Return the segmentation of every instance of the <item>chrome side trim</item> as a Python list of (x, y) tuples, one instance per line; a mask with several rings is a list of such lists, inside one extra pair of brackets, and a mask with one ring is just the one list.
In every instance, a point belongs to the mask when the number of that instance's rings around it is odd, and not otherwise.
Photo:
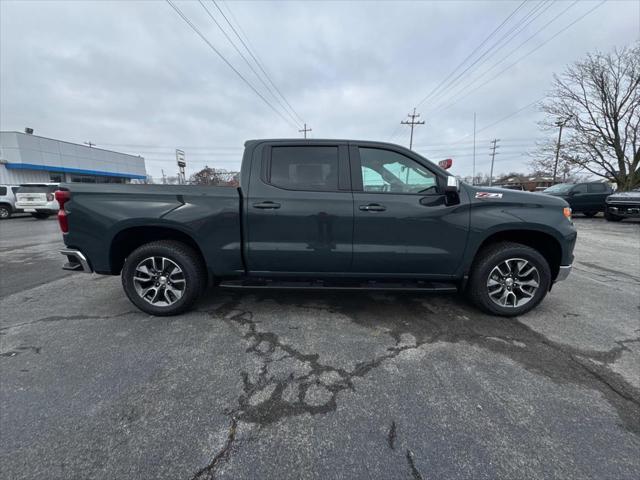
[(572, 265), (564, 266), (561, 265), (559, 268), (559, 271), (557, 276), (555, 282), (563, 281), (564, 280), (568, 277), (571, 272), (572, 268)]
[(62, 268), (66, 270), (77, 271), (88, 273), (92, 273), (92, 268), (91, 268), (87, 259), (79, 250), (73, 249), (64, 249), (59, 252), (63, 255), (67, 257), (68, 262), (64, 264)]

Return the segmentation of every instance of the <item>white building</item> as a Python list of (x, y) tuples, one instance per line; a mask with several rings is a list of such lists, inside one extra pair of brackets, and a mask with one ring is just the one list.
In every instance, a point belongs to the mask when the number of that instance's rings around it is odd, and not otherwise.
[(42, 137), (28, 133), (12, 132), (0, 132), (0, 184), (18, 185), (24, 183), (74, 182), (93, 183), (124, 183), (134, 180), (146, 180), (145, 158), (88, 146)]

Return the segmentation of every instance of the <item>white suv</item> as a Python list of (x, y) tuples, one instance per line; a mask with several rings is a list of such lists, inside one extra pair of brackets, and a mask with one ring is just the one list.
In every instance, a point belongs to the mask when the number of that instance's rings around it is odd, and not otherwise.
[(16, 208), (22, 209), (24, 212), (29, 213), (36, 218), (40, 219), (44, 219), (58, 212), (59, 206), (55, 198), (54, 193), (58, 188), (59, 184), (49, 183), (43, 183), (39, 184), (24, 184), (19, 187), (16, 194)]
[(16, 199), (15, 194), (19, 187), (12, 185), (0, 185), (0, 220), (10, 218), (13, 213), (19, 212), (15, 205)]

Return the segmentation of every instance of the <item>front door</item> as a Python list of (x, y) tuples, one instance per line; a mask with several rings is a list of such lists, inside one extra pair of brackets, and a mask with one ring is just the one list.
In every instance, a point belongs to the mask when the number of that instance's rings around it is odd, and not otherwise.
[(264, 147), (259, 174), (251, 176), (247, 205), (248, 269), (254, 273), (266, 272), (288, 274), (347, 272), (350, 267), (352, 256), (353, 222), (353, 201), (349, 177), (348, 151), (346, 145), (321, 143), (300, 145), (275, 144)]
[(452, 275), (461, 263), (467, 240), (469, 221), (468, 199), (461, 197), (461, 204), (449, 206), (445, 204), (445, 196), (436, 173), (415, 158), (393, 150), (363, 145), (351, 148), (352, 176), (354, 183), (354, 252), (352, 272), (378, 274), (385, 276), (409, 274), (439, 275)]

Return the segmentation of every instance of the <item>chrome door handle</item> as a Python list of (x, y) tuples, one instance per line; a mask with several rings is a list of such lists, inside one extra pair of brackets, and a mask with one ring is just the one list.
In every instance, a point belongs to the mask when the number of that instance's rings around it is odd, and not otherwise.
[(386, 207), (382, 205), (378, 204), (370, 204), (366, 205), (362, 205), (358, 208), (363, 211), (385, 211)]
[(254, 203), (253, 206), (254, 208), (263, 209), (279, 209), (281, 205), (278, 203), (270, 201), (266, 201), (264, 202)]

